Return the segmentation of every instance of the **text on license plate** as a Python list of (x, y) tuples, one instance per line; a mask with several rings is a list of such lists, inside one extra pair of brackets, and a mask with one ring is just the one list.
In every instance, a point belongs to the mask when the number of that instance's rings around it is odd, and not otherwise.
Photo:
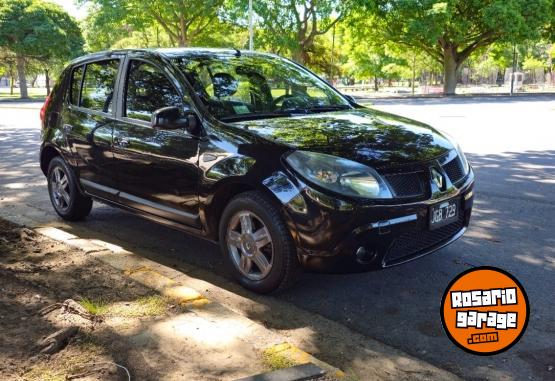
[(458, 200), (450, 200), (444, 202), (440, 204), (435, 205), (430, 208), (430, 228), (432, 229), (451, 223), (457, 219), (458, 211)]

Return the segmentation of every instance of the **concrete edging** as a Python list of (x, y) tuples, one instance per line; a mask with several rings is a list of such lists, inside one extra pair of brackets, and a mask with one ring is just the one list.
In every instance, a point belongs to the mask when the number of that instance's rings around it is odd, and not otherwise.
[(312, 363), (322, 368), (330, 375), (337, 378), (345, 378), (345, 373), (332, 365), (322, 361), (292, 344), (288, 343), (286, 338), (243, 316), (216, 302), (210, 300), (193, 287), (198, 281), (181, 272), (148, 259), (141, 257), (118, 246), (103, 241), (92, 239), (83, 239), (54, 227), (38, 227), (33, 230), (39, 234), (90, 254), (95, 259), (120, 271), (127, 277), (158, 292), (163, 295), (190, 309), (193, 309), (198, 316), (213, 320), (217, 318), (223, 321), (240, 321), (242, 325), (249, 327), (248, 336), (240, 337), (261, 354), (268, 354), (291, 363), (300, 364)]

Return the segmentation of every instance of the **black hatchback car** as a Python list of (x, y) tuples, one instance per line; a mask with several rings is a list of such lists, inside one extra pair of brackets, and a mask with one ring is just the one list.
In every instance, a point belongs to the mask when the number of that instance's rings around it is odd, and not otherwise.
[(82, 220), (90, 213), (93, 199), (116, 206), (177, 229), (219, 242), (229, 268), (242, 285), (258, 292), (269, 292), (290, 286), (303, 267), (335, 271), (369, 270), (400, 264), (437, 250), (459, 238), (468, 226), (473, 202), (474, 173), (456, 143), (426, 124), (360, 106), (306, 69), (286, 59), (274, 55), (233, 50), (195, 49), (163, 49), (155, 50), (125, 50), (96, 53), (74, 60), (64, 71), (41, 111), (43, 127), (40, 160), (55, 211), (66, 220)]

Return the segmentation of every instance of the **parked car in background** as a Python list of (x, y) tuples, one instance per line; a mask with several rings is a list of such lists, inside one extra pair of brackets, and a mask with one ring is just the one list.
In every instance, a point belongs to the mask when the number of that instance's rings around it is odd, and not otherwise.
[(360, 106), (300, 65), (275, 55), (231, 50), (197, 49), (162, 49), (154, 50), (122, 50), (96, 53), (76, 59), (65, 69), (41, 111), (42, 125), (41, 167), (48, 180), (48, 190), (55, 211), (66, 220), (82, 220), (89, 214), (94, 200), (119, 207), (156, 222), (218, 242), (232, 274), (248, 289), (264, 293), (286, 288), (295, 282), (303, 267), (333, 271), (361, 271), (397, 265), (433, 252), (461, 237), (469, 223), (473, 200), (474, 173), (457, 144), (431, 127), (415, 121)]

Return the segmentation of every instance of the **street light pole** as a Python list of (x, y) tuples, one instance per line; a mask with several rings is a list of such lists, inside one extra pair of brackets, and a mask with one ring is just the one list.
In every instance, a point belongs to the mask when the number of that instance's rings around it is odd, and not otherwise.
[(249, 50), (252, 51), (254, 50), (254, 46), (253, 29), (253, 3), (252, 5), (253, 0), (249, 0)]

